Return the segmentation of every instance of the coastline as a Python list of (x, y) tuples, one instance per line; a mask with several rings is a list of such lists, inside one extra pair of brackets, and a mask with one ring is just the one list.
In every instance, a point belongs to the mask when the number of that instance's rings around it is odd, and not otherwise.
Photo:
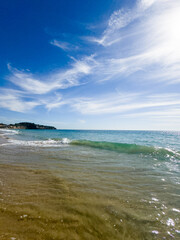
[(6, 124), (0, 123), (0, 129), (9, 129), (11, 130), (16, 129), (14, 130), (21, 129), (31, 129), (44, 130), (46, 129), (53, 130), (57, 129), (55, 127), (51, 126), (42, 125), (29, 122), (19, 122), (21, 123), (10, 124)]

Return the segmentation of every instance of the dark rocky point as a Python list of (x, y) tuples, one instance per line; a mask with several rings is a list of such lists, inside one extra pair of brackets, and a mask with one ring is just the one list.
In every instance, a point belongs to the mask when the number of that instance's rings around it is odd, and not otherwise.
[(0, 128), (13, 129), (51, 129), (49, 130), (57, 129), (55, 127), (51, 126), (40, 125), (38, 124), (27, 122), (19, 122), (21, 123), (10, 124), (6, 124), (0, 123)]

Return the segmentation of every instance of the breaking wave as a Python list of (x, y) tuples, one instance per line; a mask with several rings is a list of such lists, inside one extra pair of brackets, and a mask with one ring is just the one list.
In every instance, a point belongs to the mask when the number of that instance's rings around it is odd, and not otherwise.
[[(173, 150), (166, 148), (139, 145), (135, 144), (121, 143), (110, 142), (100, 141), (78, 140), (71, 140), (67, 138), (61, 138), (63, 139), (55, 138), (53, 139), (51, 138), (45, 140), (29, 141), (10, 139), (8, 140), (8, 144), (25, 146), (38, 147), (55, 147), (70, 146), (68, 145), (75, 146), (81, 146), (99, 149), (113, 151), (120, 153), (134, 154), (138, 154), (149, 155), (160, 157), (175, 157), (176, 159), (180, 159), (180, 152), (177, 152)], [(9, 130), (12, 131), (14, 130)]]
[(64, 138), (60, 140), (55, 140), (51, 139), (39, 141), (30, 141), (16, 140), (12, 140), (12, 139), (8, 141), (10, 143), (8, 144), (17, 145), (25, 146), (38, 147), (58, 147), (68, 145), (70, 142), (70, 140), (66, 138)]
[(114, 151), (121, 153), (134, 154), (155, 155), (162, 156), (175, 157), (180, 159), (180, 153), (178, 152), (176, 152), (170, 149), (157, 147), (149, 146), (138, 145), (134, 144), (120, 143), (107, 142), (101, 141), (96, 141), (80, 140), (76, 140), (71, 142), (72, 145), (85, 146), (94, 148), (107, 150)]
[(18, 130), (4, 129), (0, 129), (0, 135), (3, 136), (14, 135), (19, 134), (19, 131)]

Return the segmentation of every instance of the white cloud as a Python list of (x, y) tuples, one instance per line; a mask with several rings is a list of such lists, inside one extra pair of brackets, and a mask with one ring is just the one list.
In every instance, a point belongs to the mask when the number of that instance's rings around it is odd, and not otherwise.
[(63, 42), (55, 39), (51, 41), (50, 44), (51, 44), (59, 48), (60, 48), (65, 51), (76, 50), (78, 49), (78, 46), (74, 46), (74, 45), (67, 42)]
[(177, 121), (179, 121), (178, 118), (180, 118), (180, 108), (172, 108), (172, 105), (168, 106), (166, 106), (165, 109), (157, 108), (157, 109), (149, 112), (147, 108), (146, 111), (139, 112), (133, 113), (125, 114), (121, 117), (132, 118), (144, 118), (148, 117), (149, 118), (165, 120), (169, 121), (169, 119), (177, 119)]
[(152, 109), (156, 109), (166, 107), (171, 107), (171, 106), (175, 107), (179, 107), (180, 101), (180, 99), (177, 99), (177, 94), (158, 95), (158, 96), (138, 94), (132, 94), (122, 93), (120, 94), (113, 95), (111, 96), (105, 95), (95, 99), (88, 98), (84, 98), (74, 99), (72, 102), (71, 106), (75, 109), (83, 114), (100, 114), (127, 113), (131, 113), (134, 111), (143, 109), (142, 110), (146, 113), (148, 108), (150, 110), (147, 111), (152, 111)]
[(89, 40), (96, 42), (103, 45), (104, 46), (109, 46), (121, 40), (122, 38), (121, 33), (119, 32), (121, 29), (126, 27), (133, 22), (143, 16), (144, 16), (145, 12), (154, 4), (158, 2), (160, 2), (160, 0), (141, 0), (136, 2), (134, 8), (130, 9), (120, 9), (113, 12), (108, 21), (107, 27), (104, 32), (102, 37), (98, 39), (99, 38), (89, 38)]
[(61, 106), (66, 104), (67, 103), (63, 100), (62, 96), (56, 93), (53, 97), (49, 97), (46, 99), (41, 100), (42, 103), (45, 107), (49, 111), (55, 108), (61, 107)]
[(19, 70), (12, 68), (10, 64), (8, 64), (8, 68), (11, 73), (7, 80), (18, 86), (21, 90), (5, 89), (0, 88), (0, 107), (5, 108), (12, 111), (23, 112), (27, 112), (35, 107), (39, 105), (44, 106), (49, 111), (55, 108), (61, 107), (63, 105), (68, 103), (68, 101), (65, 102), (60, 94), (56, 93), (55, 90), (70, 88), (85, 83), (80, 79), (90, 73), (92, 68), (94, 64), (93, 56), (89, 56), (81, 60), (75, 60), (69, 69), (63, 69), (51, 74), (40, 77), (36, 77), (29, 71)]
[(5, 89), (1, 88), (0, 91), (0, 107), (3, 108), (13, 111), (25, 113), (23, 112), (27, 112), (31, 110), (35, 107), (39, 105), (40, 105), (40, 103), (36, 101), (29, 101), (25, 100), (22, 98), (22, 94), (21, 92), (9, 89)]
[(40, 77), (39, 78), (28, 72), (20, 71), (8, 65), (9, 70), (11, 71), (11, 75), (9, 76), (9, 80), (19, 87), (24, 90), (28, 93), (35, 94), (45, 94), (51, 91), (58, 89), (64, 89), (72, 87), (81, 84), (80, 79), (91, 72), (92, 65), (92, 61), (90, 57), (88, 57), (78, 61), (76, 60), (69, 69), (65, 70), (60, 70), (55, 73), (54, 73)]
[[(108, 80), (113, 80), (115, 77), (121, 79), (122, 75), (128, 76), (136, 73), (137, 72), (141, 72), (143, 81), (148, 80), (164, 81), (172, 84), (180, 82), (180, 30), (179, 26), (180, 18), (180, 0), (150, 0), (152, 1), (142, 0), (137, 2), (133, 9), (121, 9), (114, 12), (111, 16), (108, 22), (108, 25), (101, 38), (90, 38), (91, 40), (104, 46), (104, 54), (102, 49), (101, 51), (101, 55), (95, 59), (100, 63), (98, 65), (94, 72), (96, 78), (101, 81)], [(98, 74), (100, 72), (103, 74)]]
[(48, 103), (44, 106), (49, 110), (49, 111), (55, 108), (57, 108), (65, 104), (63, 101), (54, 101), (56, 102)]

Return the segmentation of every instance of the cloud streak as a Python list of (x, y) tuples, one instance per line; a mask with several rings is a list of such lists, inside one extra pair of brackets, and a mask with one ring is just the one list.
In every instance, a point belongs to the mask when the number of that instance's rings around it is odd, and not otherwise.
[(102, 37), (98, 39), (99, 38), (89, 38), (89, 40), (91, 40), (100, 44), (104, 46), (109, 46), (115, 43), (116, 43), (122, 39), (121, 35), (120, 30), (126, 27), (132, 23), (136, 20), (145, 15), (146, 11), (150, 9), (154, 3), (159, 1), (160, 0), (154, 1), (156, 0), (141, 0), (136, 2), (134, 8), (130, 9), (120, 9), (113, 12), (108, 21), (106, 29), (105, 29)]
[(36, 107), (36, 106), (40, 105), (40, 102), (31, 100), (27, 101), (28, 100), (23, 99), (22, 92), (13, 90), (11, 89), (7, 89), (1, 88), (0, 91), (0, 107), (3, 108), (13, 111), (18, 112), (24, 113), (29, 111)]
[[(100, 38), (91, 38), (89, 39), (105, 47), (101, 51), (101, 55), (105, 55), (107, 57), (99, 57), (97, 60), (99, 64), (95, 73), (94, 73), (99, 81), (110, 80), (112, 81), (116, 78), (122, 79), (122, 76), (135, 76), (136, 73), (140, 73), (144, 81), (152, 80), (157, 81), (163, 81), (169, 84), (176, 84), (180, 82), (180, 32), (179, 24), (180, 20), (180, 2), (177, 0), (161, 0), (153, 1), (142, 0), (137, 2), (134, 8), (130, 9), (120, 9), (114, 12), (108, 21), (108, 25)], [(100, 76), (98, 72), (104, 73)]]
[(69, 69), (65, 70), (60, 70), (55, 73), (54, 73), (39, 77), (39, 78), (28, 72), (18, 70), (8, 65), (9, 70), (11, 71), (11, 75), (7, 79), (28, 93), (35, 94), (45, 94), (52, 91), (59, 89), (64, 89), (83, 84), (83, 82), (80, 82), (80, 79), (91, 72), (91, 61), (90, 57), (89, 57), (79, 61), (75, 61)]
[(74, 99), (72, 105), (72, 107), (78, 111), (83, 114), (96, 115), (104, 114), (131, 113), (134, 111), (141, 110), (144, 112), (152, 111), (152, 109), (157, 109), (157, 111), (165, 107), (178, 107), (178, 109), (180, 109), (179, 104), (180, 106), (180, 100), (178, 97), (177, 99), (177, 94), (171, 94), (161, 95), (153, 96), (155, 95), (132, 94), (122, 93), (120, 94), (116, 94), (116, 97), (114, 94), (110, 96), (103, 96), (96, 99), (86, 98)]
[(67, 51), (78, 50), (78, 46), (76, 46), (67, 42), (65, 42), (54, 39), (55, 40), (53, 40), (49, 43), (65, 51)]

